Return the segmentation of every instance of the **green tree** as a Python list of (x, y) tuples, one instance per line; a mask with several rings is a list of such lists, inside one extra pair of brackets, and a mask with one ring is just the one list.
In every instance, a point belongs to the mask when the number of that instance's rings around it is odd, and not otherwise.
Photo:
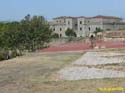
[(100, 32), (102, 32), (104, 31), (100, 28), (95, 28), (97, 29), (93, 32), (96, 34)]
[(72, 37), (76, 37), (77, 36), (75, 32), (71, 29), (68, 28), (65, 33), (66, 35), (67, 36), (71, 38)]
[(2, 29), (3, 29), (0, 33), (1, 46), (0, 47), (8, 48), (13, 49), (18, 47), (18, 37), (19, 39), (18, 35), (18, 31), (19, 33), (18, 28), (18, 24), (20, 23), (16, 22), (12, 22), (10, 23), (5, 23)]
[(43, 48), (45, 44), (49, 42), (52, 36), (51, 33), (52, 35), (52, 30), (50, 30), (50, 28), (47, 22), (44, 18), (43, 16), (36, 16), (30, 17), (32, 16), (28, 15), (24, 17), (24, 19), (19, 22), (14, 22), (0, 23), (0, 48), (13, 49), (11, 50), (18, 49), (25, 50), (34, 51), (40, 48)]
[(22, 33), (19, 35), (23, 38), (21, 38), (22, 44), (25, 48), (25, 49), (29, 50), (34, 51), (37, 49), (44, 47), (44, 45), (50, 41), (51, 37), (52, 31), (49, 26), (47, 22), (44, 18), (43, 16), (34, 16), (31, 18), (28, 14), (28, 19), (27, 16), (21, 21), (21, 27)]
[(59, 34), (55, 33), (53, 35), (52, 33), (52, 38), (59, 38)]

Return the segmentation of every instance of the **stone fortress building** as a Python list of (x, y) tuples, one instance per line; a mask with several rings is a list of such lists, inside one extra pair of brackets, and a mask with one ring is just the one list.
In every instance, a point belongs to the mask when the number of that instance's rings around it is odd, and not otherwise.
[(91, 33), (95, 31), (99, 28), (105, 31), (114, 30), (125, 30), (125, 21), (122, 20), (124, 19), (117, 17), (111, 16), (107, 16), (97, 15), (99, 16), (91, 17), (83, 17), (85, 16), (77, 17), (64, 16), (58, 17), (53, 19), (53, 21), (49, 22), (51, 29), (61, 37), (66, 37), (65, 32), (68, 28), (69, 28), (75, 31), (77, 35), (77, 37), (86, 37)]

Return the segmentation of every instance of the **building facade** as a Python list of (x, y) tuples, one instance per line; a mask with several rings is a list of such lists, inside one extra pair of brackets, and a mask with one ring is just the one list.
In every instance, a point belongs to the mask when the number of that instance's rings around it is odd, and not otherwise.
[(65, 32), (68, 28), (69, 28), (76, 32), (78, 38), (79, 37), (85, 37), (89, 36), (89, 34), (95, 31), (99, 28), (105, 31), (110, 30), (125, 30), (125, 23), (122, 18), (111, 16), (104, 16), (98, 15), (100, 16), (90, 17), (83, 17), (85, 16), (77, 17), (69, 17), (65, 16), (54, 18), (53, 21), (49, 22), (51, 29), (61, 37), (66, 37)]

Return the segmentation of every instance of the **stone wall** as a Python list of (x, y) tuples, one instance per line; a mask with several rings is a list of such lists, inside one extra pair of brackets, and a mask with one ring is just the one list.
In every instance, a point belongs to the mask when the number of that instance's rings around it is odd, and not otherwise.
[(125, 41), (125, 31), (107, 31), (109, 32), (105, 32), (104, 35), (104, 41)]

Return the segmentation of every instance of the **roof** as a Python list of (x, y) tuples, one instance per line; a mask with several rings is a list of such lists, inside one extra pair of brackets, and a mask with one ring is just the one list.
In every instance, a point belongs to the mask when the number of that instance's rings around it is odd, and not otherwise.
[(98, 16), (90, 17), (81, 16), (77, 17), (67, 16), (62, 16), (54, 18), (52, 19), (59, 19), (72, 18), (72, 19), (77, 18), (97, 18), (110, 19), (121, 19), (121, 18), (113, 16), (109, 16), (97, 15)]
[(98, 15), (92, 18), (97, 18), (110, 19), (121, 19), (118, 17), (112, 16), (108, 16)]
[(77, 17), (65, 16), (59, 16), (61, 17), (52, 18), (55, 19), (60, 19), (71, 18), (77, 18)]
[(92, 19), (94, 17), (89, 17), (81, 16), (76, 18), (83, 18), (88, 19)]
[(80, 17), (76, 17), (79, 18), (87, 18), (84, 16), (78, 16)]
[(104, 36), (107, 38), (125, 38), (125, 30), (117, 30), (115, 31), (109, 31), (105, 32)]

